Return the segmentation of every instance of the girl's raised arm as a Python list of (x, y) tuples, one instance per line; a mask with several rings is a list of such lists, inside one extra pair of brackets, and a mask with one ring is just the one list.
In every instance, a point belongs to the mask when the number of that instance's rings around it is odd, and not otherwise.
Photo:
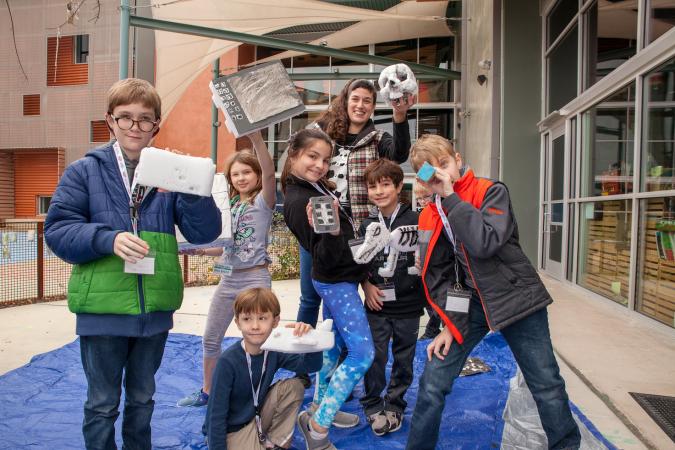
[(252, 143), (262, 170), (262, 194), (265, 201), (270, 208), (274, 209), (276, 202), (276, 183), (274, 163), (262, 136), (261, 132), (257, 131), (249, 135), (248, 136)]

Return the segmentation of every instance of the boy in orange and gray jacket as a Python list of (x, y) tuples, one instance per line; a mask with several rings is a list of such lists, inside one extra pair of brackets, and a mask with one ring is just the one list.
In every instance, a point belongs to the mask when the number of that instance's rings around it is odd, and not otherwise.
[(411, 161), (416, 171), (426, 162), (434, 166), (434, 174), (426, 184), (436, 195), (433, 203), (422, 212), (419, 219), (419, 231), (421, 251), (422, 280), (427, 301), (442, 319), (445, 328), (427, 347), (428, 360), (421, 378), (418, 397), (407, 446), (409, 450), (435, 449), (437, 443), (441, 417), (445, 400), (471, 351), (489, 331), (500, 331), (509, 345), (533, 395), (551, 449), (574, 449), (580, 445), (580, 432), (571, 414), (567, 395), (552, 348), (546, 308), (552, 301), (536, 271), (521, 249), (518, 238), (518, 227), (512, 210), (508, 189), (502, 183), (474, 176), (472, 170), (462, 164), (461, 158), (447, 139), (433, 135), (422, 135), (411, 149)]

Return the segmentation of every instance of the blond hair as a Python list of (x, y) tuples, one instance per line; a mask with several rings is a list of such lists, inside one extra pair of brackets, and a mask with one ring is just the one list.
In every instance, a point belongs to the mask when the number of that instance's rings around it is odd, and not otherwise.
[(438, 160), (445, 156), (455, 157), (456, 152), (452, 143), (448, 140), (438, 135), (426, 134), (420, 136), (411, 149), (410, 154), (410, 159), (412, 167), (416, 171), (426, 162), (430, 162), (432, 158)]
[(280, 316), (280, 305), (278, 299), (272, 290), (267, 288), (252, 288), (243, 291), (236, 296), (233, 307), (236, 319), (242, 314), (251, 314), (271, 312), (274, 317)]
[(154, 111), (156, 120), (161, 119), (161, 100), (156, 90), (148, 81), (136, 78), (127, 78), (116, 82), (110, 87), (106, 95), (107, 103), (107, 113), (111, 115), (115, 108), (121, 105), (128, 105), (138, 103)]

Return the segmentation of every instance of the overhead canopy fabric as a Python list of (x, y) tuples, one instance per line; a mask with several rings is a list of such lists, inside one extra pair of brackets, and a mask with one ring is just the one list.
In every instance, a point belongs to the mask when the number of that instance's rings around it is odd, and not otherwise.
[[(292, 26), (349, 21), (360, 21), (357, 24), (322, 38), (332, 48), (344, 48), (359, 45), (431, 36), (449, 36), (450, 32), (444, 19), (448, 1), (412, 2), (403, 2), (385, 11), (379, 11), (343, 6), (315, 0), (227, 0), (185, 0), (152, 9), (153, 18), (163, 20), (259, 35), (265, 34)], [(241, 44), (241, 43), (155, 30), (156, 54), (156, 87), (162, 99), (164, 115), (168, 115), (190, 83), (219, 56)], [(291, 56), (291, 52), (285, 52), (274, 59)]]

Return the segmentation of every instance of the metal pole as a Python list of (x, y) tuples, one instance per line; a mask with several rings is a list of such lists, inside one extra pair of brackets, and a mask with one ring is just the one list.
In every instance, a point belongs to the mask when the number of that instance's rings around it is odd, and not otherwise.
[[(212, 119), (211, 142), (211, 158), (214, 164), (217, 164), (217, 157), (218, 135), (218, 129), (219, 125), (218, 118), (218, 109), (212, 101)], [(220, 76), (219, 67), (219, 62), (220, 58), (217, 58), (213, 63), (213, 76), (214, 80)]]
[(120, 9), (120, 55), (119, 78), (122, 79), (128, 78), (129, 45), (130, 10), (129, 4), (129, 0), (121, 0)]
[(44, 256), (44, 221), (39, 221), (41, 222), (37, 222), (37, 234), (36, 238), (37, 248), (37, 298), (40, 299), (44, 298), (44, 274), (45, 272), (44, 267), (45, 263)]
[(212, 38), (216, 39), (233, 41), (279, 49), (296, 51), (318, 55), (327, 56), (368, 64), (389, 65), (400, 63), (406, 63), (415, 74), (422, 73), (439, 76), (445, 79), (460, 79), (461, 72), (434, 67), (422, 64), (408, 62), (386, 57), (365, 54), (315, 45), (301, 43), (265, 36), (260, 36), (251, 34), (218, 29), (135, 16), (130, 17), (130, 25), (138, 27)]
[[(348, 80), (353, 78), (360, 79), (366, 79), (377, 80), (380, 74), (379, 72), (342, 72), (336, 69), (332, 72), (293, 73), (289, 73), (289, 78), (294, 81), (327, 80)], [(446, 80), (447, 76), (432, 75), (421, 73), (415, 74), (416, 80)]]

